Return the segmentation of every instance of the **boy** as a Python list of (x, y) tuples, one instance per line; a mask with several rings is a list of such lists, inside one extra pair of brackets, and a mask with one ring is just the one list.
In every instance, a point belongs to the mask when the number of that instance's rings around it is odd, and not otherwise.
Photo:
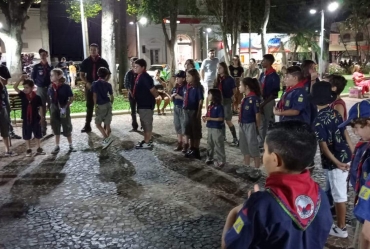
[(133, 91), (133, 96), (137, 103), (137, 107), (142, 127), (144, 131), (144, 139), (136, 145), (136, 149), (151, 149), (153, 144), (151, 140), (152, 136), (153, 124), (153, 118), (155, 103), (155, 98), (159, 95), (154, 85), (153, 78), (146, 72), (147, 62), (143, 59), (139, 59), (135, 61), (135, 65), (134, 70), (137, 75), (134, 86)]
[(370, 248), (370, 170), (370, 100), (366, 100), (355, 104), (350, 110), (348, 120), (340, 125), (341, 128), (350, 124), (354, 130), (354, 132), (357, 136), (361, 137), (361, 141), (356, 146), (356, 148), (352, 158), (352, 162), (350, 168), (350, 184), (354, 187), (356, 195), (354, 213), (359, 222), (363, 224), (362, 233), (360, 236), (360, 242), (362, 245), (361, 249), (366, 249)]
[(295, 120), (299, 120), (308, 124), (312, 123), (311, 122), (310, 117), (310, 108), (309, 103), (307, 99), (307, 93), (305, 89), (305, 84), (306, 80), (304, 79), (303, 74), (301, 70), (298, 66), (292, 66), (287, 68), (287, 72), (285, 82), (287, 86), (287, 90), (281, 98), (274, 110), (274, 114), (280, 117), (280, 121)]
[[(26, 142), (27, 149), (25, 155), (29, 157), (32, 156), (32, 150), (30, 147), (30, 140), (33, 134), (36, 141), (37, 145), (36, 155), (46, 155), (40, 145), (40, 140), (42, 137), (42, 130), (41, 125), (43, 122), (43, 105), (41, 97), (36, 94), (33, 90), (34, 86), (34, 82), (29, 79), (27, 75), (23, 74), (14, 86), (14, 89), (18, 94), (21, 100), (22, 106), (22, 117), (23, 121), (22, 128), (23, 138)], [(18, 87), (21, 81), (23, 81), (24, 90), (20, 91)]]
[(15, 156), (15, 155), (12, 151), (11, 153), (9, 146), (10, 146), (9, 141), (9, 117), (6, 106), (6, 100), (5, 100), (7, 97), (5, 88), (7, 87), (0, 81), (0, 134), (3, 139), (3, 141), (5, 148), (5, 155), (6, 157)]
[[(110, 125), (112, 120), (112, 106), (114, 99), (112, 88), (111, 84), (107, 82), (110, 77), (110, 71), (104, 67), (99, 68), (97, 73), (99, 77), (98, 81), (93, 82), (92, 87), (93, 97), (95, 108), (95, 122), (96, 126), (104, 137), (103, 143), (103, 149), (106, 149), (113, 141), (110, 135), (111, 131)], [(102, 121), (105, 125), (105, 128), (102, 127)], [(108, 96), (109, 93), (110, 99)]]
[(347, 119), (347, 111), (345, 102), (342, 100), (340, 95), (346, 86), (347, 85), (347, 81), (343, 76), (339, 75), (334, 75), (334, 74), (329, 76), (329, 81), (332, 87), (332, 91), (336, 93), (337, 97), (336, 100), (331, 103), (330, 106), (332, 109), (337, 110), (342, 117), (345, 122)]
[(222, 249), (245, 249), (249, 248), (270, 249), (274, 248), (285, 249), (319, 249), (323, 248), (327, 239), (332, 222), (329, 204), (326, 195), (316, 182), (311, 179), (309, 172), (305, 169), (313, 160), (317, 149), (315, 133), (309, 125), (299, 121), (287, 121), (274, 124), (270, 127), (265, 140), (263, 160), (268, 176), (266, 180), (265, 191), (261, 191), (251, 194), (245, 203), (235, 208), (230, 212), (226, 222), (222, 238)]
[(310, 102), (315, 105), (317, 105), (319, 111), (314, 123), (315, 125), (316, 135), (319, 143), (321, 155), (322, 167), (326, 170), (337, 216), (337, 226), (334, 223), (330, 231), (330, 235), (342, 238), (348, 237), (348, 234), (345, 221), (347, 196), (347, 188), (346, 183), (348, 175), (348, 169), (352, 154), (349, 146), (350, 138), (346, 132), (345, 128), (338, 128), (338, 125), (342, 123), (343, 119), (337, 111), (330, 108), (329, 104), (333, 102), (336, 98), (336, 94), (331, 91), (332, 87), (330, 83), (324, 81), (313, 84), (310, 97)]

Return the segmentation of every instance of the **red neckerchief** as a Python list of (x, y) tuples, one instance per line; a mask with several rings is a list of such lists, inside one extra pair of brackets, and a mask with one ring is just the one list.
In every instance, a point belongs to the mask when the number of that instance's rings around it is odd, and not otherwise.
[(178, 84), (176, 90), (176, 94), (178, 94), (181, 87), (182, 89), (183, 85), (184, 84)]
[(304, 88), (305, 86), (306, 80), (303, 80), (299, 82), (295, 85), (286, 89), (286, 91), (282, 97), (281, 97), (278, 107), (281, 111), (284, 108), (285, 102), (288, 95), (288, 93), (289, 93), (296, 89), (300, 88)]
[(26, 94), (27, 100), (28, 100), (27, 113), (27, 120), (28, 124), (32, 124), (32, 117), (33, 115), (32, 110), (33, 112), (32, 107), (32, 101), (35, 97), (36, 95), (37, 94), (33, 91), (32, 90), (30, 94)]
[(239, 113), (239, 123), (241, 123), (243, 110), (244, 110), (244, 106), (243, 108), (245, 102), (247, 99), (248, 98), (252, 96), (256, 96), (255, 92), (251, 92), (246, 96), (244, 97), (242, 101), (241, 106)]
[(146, 73), (146, 70), (145, 70), (140, 74), (138, 74), (135, 80), (135, 82), (133, 92), (133, 98), (135, 98), (135, 94), (137, 85), (140, 77), (143, 73)]
[(266, 77), (269, 75), (271, 75), (271, 74), (276, 72), (276, 71), (275, 69), (271, 67), (270, 69), (265, 71), (264, 76), (264, 80), (262, 84), (262, 90), (264, 90), (265, 85), (266, 81)]
[(214, 103), (210, 103), (212, 104), (208, 106), (207, 110), (206, 117), (211, 117), (211, 112), (214, 107), (215, 107)]
[(45, 63), (45, 65), (43, 61), (40, 62), (40, 63), (43, 67), (43, 74), (45, 78), (46, 76), (48, 64), (48, 62)]
[(61, 85), (61, 84), (56, 83), (52, 83), (52, 87), (54, 91), (54, 101), (58, 102), (58, 94), (57, 92), (59, 88)]
[(338, 105), (342, 105), (344, 109), (344, 117), (342, 117), (344, 122), (345, 121), (347, 120), (347, 114), (346, 105), (344, 101), (342, 100), (344, 99), (336, 99), (335, 101), (330, 104), (330, 108), (334, 110), (335, 106)]
[(224, 76), (220, 76), (219, 81), (218, 88), (221, 92), (222, 94), (223, 90), (223, 81), (224, 81), (226, 77)]
[[(352, 163), (354, 159), (358, 149), (367, 143), (367, 145), (362, 155), (361, 156), (358, 167), (357, 172), (356, 182), (355, 187), (355, 192), (356, 194), (354, 204), (357, 205), (359, 192), (360, 192), (361, 185), (361, 181), (363, 165), (364, 162), (368, 153), (367, 154), (369, 147), (370, 149), (370, 142), (365, 142), (361, 141), (356, 144), (354, 153), (352, 155)], [(349, 181), (349, 178), (348, 179)]]
[(270, 175), (266, 180), (265, 188), (274, 198), (301, 230), (306, 230), (314, 219), (320, 206), (321, 198), (319, 191), (319, 185), (313, 181), (308, 170), (304, 170), (301, 174), (283, 174), (278, 173)]
[(95, 81), (97, 73), (96, 65), (98, 60), (100, 59), (100, 55), (97, 55), (95, 58), (91, 56), (90, 56), (93, 63), (93, 73), (92, 78), (93, 76), (93, 81)]
[(184, 107), (187, 107), (188, 103), (189, 93), (189, 91), (192, 86), (189, 84), (187, 86), (186, 96), (185, 94), (184, 103)]

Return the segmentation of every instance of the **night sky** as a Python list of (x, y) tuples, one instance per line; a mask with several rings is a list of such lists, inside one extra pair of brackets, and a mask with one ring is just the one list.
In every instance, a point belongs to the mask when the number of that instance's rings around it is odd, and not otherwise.
[[(80, 23), (76, 23), (72, 20), (68, 18), (68, 15), (66, 11), (66, 7), (61, 0), (49, 0), (49, 20), (50, 42), (50, 47), (51, 58), (56, 57), (60, 58), (64, 56), (67, 60), (80, 61), (83, 59), (82, 41), (82, 31)], [(101, 15), (94, 18), (88, 20), (89, 36), (89, 43), (94, 43), (101, 44)]]

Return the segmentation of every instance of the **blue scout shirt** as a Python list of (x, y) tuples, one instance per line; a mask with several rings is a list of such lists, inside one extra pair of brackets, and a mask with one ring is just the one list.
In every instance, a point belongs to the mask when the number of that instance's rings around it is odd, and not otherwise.
[(203, 91), (203, 87), (201, 86), (196, 88), (190, 85), (188, 85), (187, 88), (184, 89), (184, 97), (185, 95), (184, 102), (184, 106), (183, 108), (187, 110), (198, 110), (199, 104), (200, 101), (204, 99)]
[(60, 107), (65, 107), (70, 97), (73, 97), (73, 93), (70, 86), (67, 84), (63, 83), (58, 85), (54, 84), (51, 85), (48, 90), (48, 94), (51, 100), (51, 103), (58, 105), (58, 103)]
[(38, 65), (37, 63), (33, 68), (32, 74), (31, 77), (37, 87), (47, 88), (50, 86), (51, 82), (50, 78), (50, 74), (53, 68), (53, 67), (48, 64), (43, 64), (41, 61)]
[(282, 110), (295, 110), (299, 111), (299, 114), (295, 116), (281, 116), (279, 121), (298, 120), (302, 121), (308, 124), (312, 123), (310, 115), (310, 108), (307, 93), (304, 88), (303, 85), (304, 82), (299, 82), (298, 84), (288, 89), (281, 98), (277, 105), (278, 108)]
[(21, 90), (18, 94), (18, 95), (21, 100), (22, 107), (21, 108), (22, 110), (21, 115), (22, 119), (24, 122), (25, 124), (28, 120), (28, 116), (27, 118), (28, 112), (28, 107), (30, 103), (32, 108), (31, 114), (32, 112), (31, 121), (32, 119), (32, 124), (37, 123), (39, 122), (41, 118), (39, 114), (39, 108), (42, 107), (42, 102), (41, 97), (35, 94), (31, 101), (31, 103), (28, 102), (30, 102), (26, 94), (22, 91)]
[(267, 99), (268, 97), (272, 95), (276, 98), (278, 97), (278, 94), (280, 90), (280, 78), (279, 76), (273, 68), (271, 68), (271, 69), (261, 74), (259, 81), (260, 81), (262, 88), (262, 95), (263, 99)]
[[(363, 165), (362, 168), (364, 173), (365, 172), (370, 172), (370, 148), (367, 146), (370, 146), (369, 142), (363, 142), (359, 141), (356, 145), (355, 151), (353, 155), (349, 173), (350, 181), (351, 184), (354, 189), (356, 185), (357, 174), (359, 166), (359, 165), (362, 161)], [(364, 176), (361, 180), (361, 186), (365, 183), (366, 175), (364, 175)], [(369, 171), (364, 171), (365, 167)]]
[(359, 191), (358, 200), (358, 201), (354, 209), (354, 214), (357, 219), (363, 224), (365, 220), (370, 222), (370, 165), (369, 156), (367, 161), (363, 166), (361, 180), (361, 187)]
[[(222, 105), (215, 105), (211, 104), (208, 108), (206, 117), (217, 118), (224, 118), (224, 109)], [(224, 121), (207, 121), (206, 127), (209, 128), (222, 129), (224, 125)]]
[(221, 78), (221, 82), (218, 83), (218, 89), (221, 91), (223, 98), (228, 99), (232, 98), (234, 94), (233, 91), (236, 87), (235, 80), (230, 76), (228, 76), (224, 78)]
[[(186, 91), (186, 87), (188, 86), (184, 85), (181, 85), (183, 86), (177, 86), (172, 89), (171, 94), (171, 95), (176, 93), (182, 97), (184, 97), (184, 92)], [(183, 101), (184, 100), (180, 99), (173, 98), (173, 102), (175, 106), (182, 107), (183, 107)]]
[(97, 81), (93, 82), (92, 87), (91, 89), (93, 93), (96, 93), (97, 97), (97, 104), (99, 105), (103, 105), (110, 102), (110, 98), (109, 98), (108, 94), (111, 95), (113, 94), (112, 87), (113, 86), (109, 83), (101, 79), (100, 79)]
[[(331, 109), (329, 106), (319, 111), (317, 118), (315, 120), (315, 130), (317, 138), (319, 142), (326, 142), (327, 145), (330, 151), (339, 161), (343, 163), (347, 163), (351, 161), (352, 154), (348, 145), (345, 139), (344, 132), (346, 128), (338, 128), (338, 124), (339, 125), (344, 122), (338, 111)], [(337, 166), (321, 152), (322, 168), (330, 170), (337, 168)]]
[(241, 109), (239, 115), (239, 122), (243, 124), (251, 123), (255, 123), (256, 121), (256, 116), (259, 112), (260, 101), (260, 97), (257, 96), (252, 92), (246, 96), (242, 101), (241, 105)]
[(155, 99), (153, 95), (150, 91), (154, 86), (154, 82), (152, 77), (146, 72), (141, 73), (143, 74), (138, 75), (136, 79), (133, 93), (134, 97), (137, 102), (138, 109), (149, 109), (154, 110), (155, 104)]

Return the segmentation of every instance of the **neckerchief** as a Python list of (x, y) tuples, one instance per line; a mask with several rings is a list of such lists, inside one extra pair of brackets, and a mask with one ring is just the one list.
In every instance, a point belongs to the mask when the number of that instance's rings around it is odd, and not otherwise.
[(222, 94), (223, 91), (223, 81), (224, 81), (226, 77), (225, 76), (221, 76), (219, 79), (218, 86), (218, 88)]
[(58, 92), (57, 92), (61, 85), (61, 84), (56, 83), (52, 83), (52, 87), (54, 92), (54, 100), (55, 102), (59, 102), (58, 99)]
[(184, 107), (187, 107), (188, 103), (189, 93), (189, 91), (192, 86), (189, 84), (187, 86), (186, 96), (185, 94), (184, 103)]
[(97, 71), (96, 67), (97, 61), (100, 59), (100, 55), (97, 55), (95, 58), (91, 56), (91, 59), (93, 63), (93, 74), (92, 76), (94, 82), (95, 80), (97, 75)]
[(321, 201), (321, 197), (319, 191), (319, 185), (313, 181), (308, 170), (304, 170), (301, 174), (283, 174), (278, 173), (270, 175), (266, 180), (265, 188), (275, 199), (283, 209), (301, 230), (305, 231), (314, 219), (319, 209)]
[(255, 92), (251, 92), (246, 96), (244, 97), (242, 101), (241, 106), (239, 113), (239, 123), (241, 123), (242, 119), (242, 115), (244, 108), (243, 110), (243, 106), (245, 102), (247, 99), (248, 98), (252, 96), (256, 96)]
[(180, 85), (179, 83), (176, 89), (176, 94), (178, 94), (180, 89), (183, 87), (183, 84)]
[(206, 117), (211, 117), (211, 112), (212, 110), (215, 106), (213, 102), (212, 101), (211, 105), (208, 106), (207, 110)]
[(275, 73), (276, 71), (275, 69), (271, 67), (270, 69), (265, 71), (264, 76), (264, 80), (262, 84), (262, 92), (264, 89), (265, 85), (267, 76), (273, 74), (271, 73)]
[[(352, 162), (354, 159), (358, 149), (363, 145), (367, 143), (367, 145), (362, 155), (361, 156), (358, 167), (357, 172), (355, 188), (355, 195), (356, 193), (354, 204), (357, 205), (359, 192), (360, 192), (361, 184), (361, 180), (362, 174), (363, 164), (368, 154), (368, 150), (370, 147), (370, 142), (365, 142), (361, 141), (356, 144), (354, 153), (352, 155)], [(348, 180), (349, 182), (349, 178), (348, 176)]]
[(306, 80), (303, 80), (299, 82), (295, 85), (286, 89), (286, 91), (282, 97), (281, 97), (278, 108), (281, 110), (283, 110), (285, 103), (287, 97), (289, 93), (296, 89), (300, 88), (304, 88), (304, 87)]
[(32, 124), (33, 111), (32, 106), (32, 100), (36, 97), (36, 93), (33, 91), (32, 90), (30, 94), (26, 94), (27, 100), (28, 100), (27, 113), (27, 122), (28, 124)]
[(145, 70), (140, 74), (138, 74), (135, 80), (133, 92), (133, 98), (135, 98), (136, 89), (139, 79), (143, 73), (146, 73), (146, 70)]
[(43, 73), (44, 77), (47, 77), (46, 73), (47, 73), (48, 62), (44, 63), (42, 60), (40, 63), (42, 65), (43, 69)]

